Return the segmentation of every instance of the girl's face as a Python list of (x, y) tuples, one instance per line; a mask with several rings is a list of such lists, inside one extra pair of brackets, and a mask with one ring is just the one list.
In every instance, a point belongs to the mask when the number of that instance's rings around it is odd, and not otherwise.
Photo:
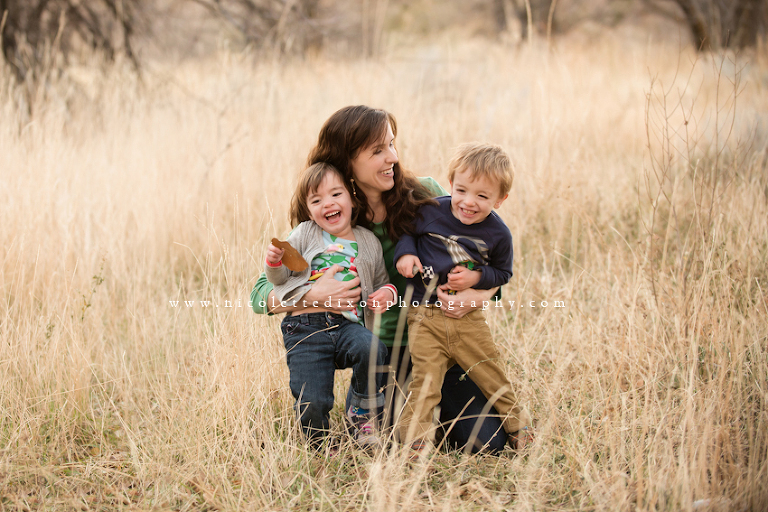
[(327, 171), (316, 191), (310, 191), (306, 201), (312, 220), (316, 223), (325, 231), (335, 236), (346, 239), (353, 239), (351, 226), (352, 204), (351, 197), (338, 174), (334, 172)]
[(394, 144), (394, 135), (391, 127), (388, 123), (386, 133), (383, 139), (378, 142), (360, 150), (356, 157), (351, 162), (352, 171), (356, 186), (360, 187), (368, 198), (380, 196), (384, 192), (393, 188), (394, 184), (394, 165), (399, 161)]

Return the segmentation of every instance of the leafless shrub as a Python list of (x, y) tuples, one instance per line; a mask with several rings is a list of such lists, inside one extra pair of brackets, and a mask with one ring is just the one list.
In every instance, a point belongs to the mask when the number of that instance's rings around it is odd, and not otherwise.
[(261, 48), (272, 48), (284, 52), (303, 51), (320, 45), (325, 27), (320, 18), (321, 7), (320, 0), (187, 0), (201, 6), (241, 36), (245, 44)]
[(361, 55), (368, 57), (379, 54), (383, 45), (383, 32), (390, 0), (367, 0), (361, 1), (340, 0), (332, 2), (320, 0), (182, 0), (201, 6), (241, 38), (245, 45), (261, 50), (269, 50), (284, 53), (301, 54), (324, 47), (330, 42), (344, 42), (346, 47), (354, 55), (359, 50)]
[(608, 27), (613, 26), (624, 20), (630, 11), (632, 0), (596, 0), (588, 2), (575, 2), (567, 0), (494, 0), (494, 13), (499, 29), (506, 30), (514, 23), (520, 24), (521, 38), (527, 40), (536, 35), (545, 36), (549, 39), (554, 35), (568, 32), (588, 21), (595, 22)]
[(499, 30), (506, 30), (513, 24), (519, 24), (523, 41), (537, 35), (550, 37), (554, 34), (564, 33), (587, 21), (610, 27), (631, 18), (651, 14), (671, 20), (686, 28), (690, 34), (694, 45), (701, 51), (715, 50), (721, 48), (743, 48), (756, 46), (768, 30), (768, 4), (763, 0), (596, 0), (585, 2), (575, 2), (568, 0), (493, 0), (494, 15)]
[(711, 50), (721, 48), (743, 48), (755, 46), (761, 37), (765, 37), (768, 26), (768, 4), (763, 0), (641, 0), (647, 9), (684, 24), (689, 30), (695, 45), (699, 50)]
[(138, 70), (139, 64), (131, 44), (139, 23), (143, 0), (101, 0), (86, 2), (74, 0), (0, 0), (0, 15), (2, 19), (2, 57), (20, 82), (30, 79), (34, 80), (45, 69), (51, 70), (51, 62), (60, 56), (67, 60), (75, 50), (86, 47), (102, 52), (109, 60), (114, 59), (117, 53), (123, 53)]

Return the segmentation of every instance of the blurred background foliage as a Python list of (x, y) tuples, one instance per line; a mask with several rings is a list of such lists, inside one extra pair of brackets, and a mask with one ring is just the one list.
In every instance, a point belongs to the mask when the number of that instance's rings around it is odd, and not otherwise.
[(701, 52), (729, 48), (747, 49), (763, 43), (768, 29), (768, 2), (761, 0), (309, 0), (0, 0), (2, 55), (6, 68), (18, 82), (36, 82), (43, 76), (77, 62), (89, 51), (103, 55), (105, 63), (126, 58), (140, 74), (144, 60), (153, 57), (194, 58), (222, 44), (277, 56), (325, 51), (339, 56), (368, 57), (380, 54), (393, 34), (420, 36), (448, 33), (457, 36), (479, 36), (501, 38), (513, 44), (544, 37), (548, 43), (565, 34), (580, 30), (592, 35), (625, 26), (659, 32), (659, 26), (687, 40)]

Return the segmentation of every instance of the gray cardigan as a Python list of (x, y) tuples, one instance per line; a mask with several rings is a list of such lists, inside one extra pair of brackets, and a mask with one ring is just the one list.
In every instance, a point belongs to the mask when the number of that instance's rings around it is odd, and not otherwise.
[[(311, 286), (308, 282), (311, 273), (311, 263), (314, 257), (323, 252), (326, 248), (322, 240), (322, 230), (314, 221), (305, 221), (298, 225), (289, 235), (287, 240), (304, 258), (310, 266), (302, 272), (292, 272), (283, 265), (276, 267), (265, 266), (266, 278), (273, 284), (276, 299), (290, 306), (301, 305), (300, 299), (304, 296)], [(362, 300), (367, 300), (370, 294), (389, 282), (380, 242), (370, 230), (356, 226), (353, 230), (358, 247), (358, 255), (355, 260), (360, 282)], [(364, 323), (367, 328), (373, 329), (374, 312), (366, 307), (364, 311)]]

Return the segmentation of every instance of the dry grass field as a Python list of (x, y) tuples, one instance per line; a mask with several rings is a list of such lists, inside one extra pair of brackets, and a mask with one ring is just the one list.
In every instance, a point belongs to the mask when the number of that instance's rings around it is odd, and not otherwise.
[[(515, 48), (479, 41), (394, 46), (374, 61), (312, 57), (284, 62), (222, 51), (211, 57), (177, 65), (149, 64), (141, 84), (130, 71), (74, 68), (39, 89), (30, 113), (17, 105), (21, 94), (4, 73), (0, 94), (0, 510), (409, 510), (558, 510), (764, 511), (768, 502), (768, 54), (699, 56), (675, 45), (607, 40), (595, 44), (573, 41), (550, 50), (537, 45)], [(426, 463), (408, 465), (398, 447), (371, 456), (346, 443), (338, 455), (313, 452), (296, 434), (278, 318), (254, 315), (247, 304), (270, 238), (288, 230), (287, 205), (296, 177), (323, 121), (339, 107), (361, 103), (386, 108), (398, 117), (400, 158), (407, 168), (447, 184), (445, 167), (455, 145), (484, 139), (505, 146), (518, 169), (512, 195), (500, 211), (515, 237), (515, 276), (502, 292), (515, 307), (487, 311), (509, 374), (537, 420), (537, 442), (523, 455), (477, 456), (437, 450)], [(338, 373), (335, 424), (340, 424), (347, 373)]]

